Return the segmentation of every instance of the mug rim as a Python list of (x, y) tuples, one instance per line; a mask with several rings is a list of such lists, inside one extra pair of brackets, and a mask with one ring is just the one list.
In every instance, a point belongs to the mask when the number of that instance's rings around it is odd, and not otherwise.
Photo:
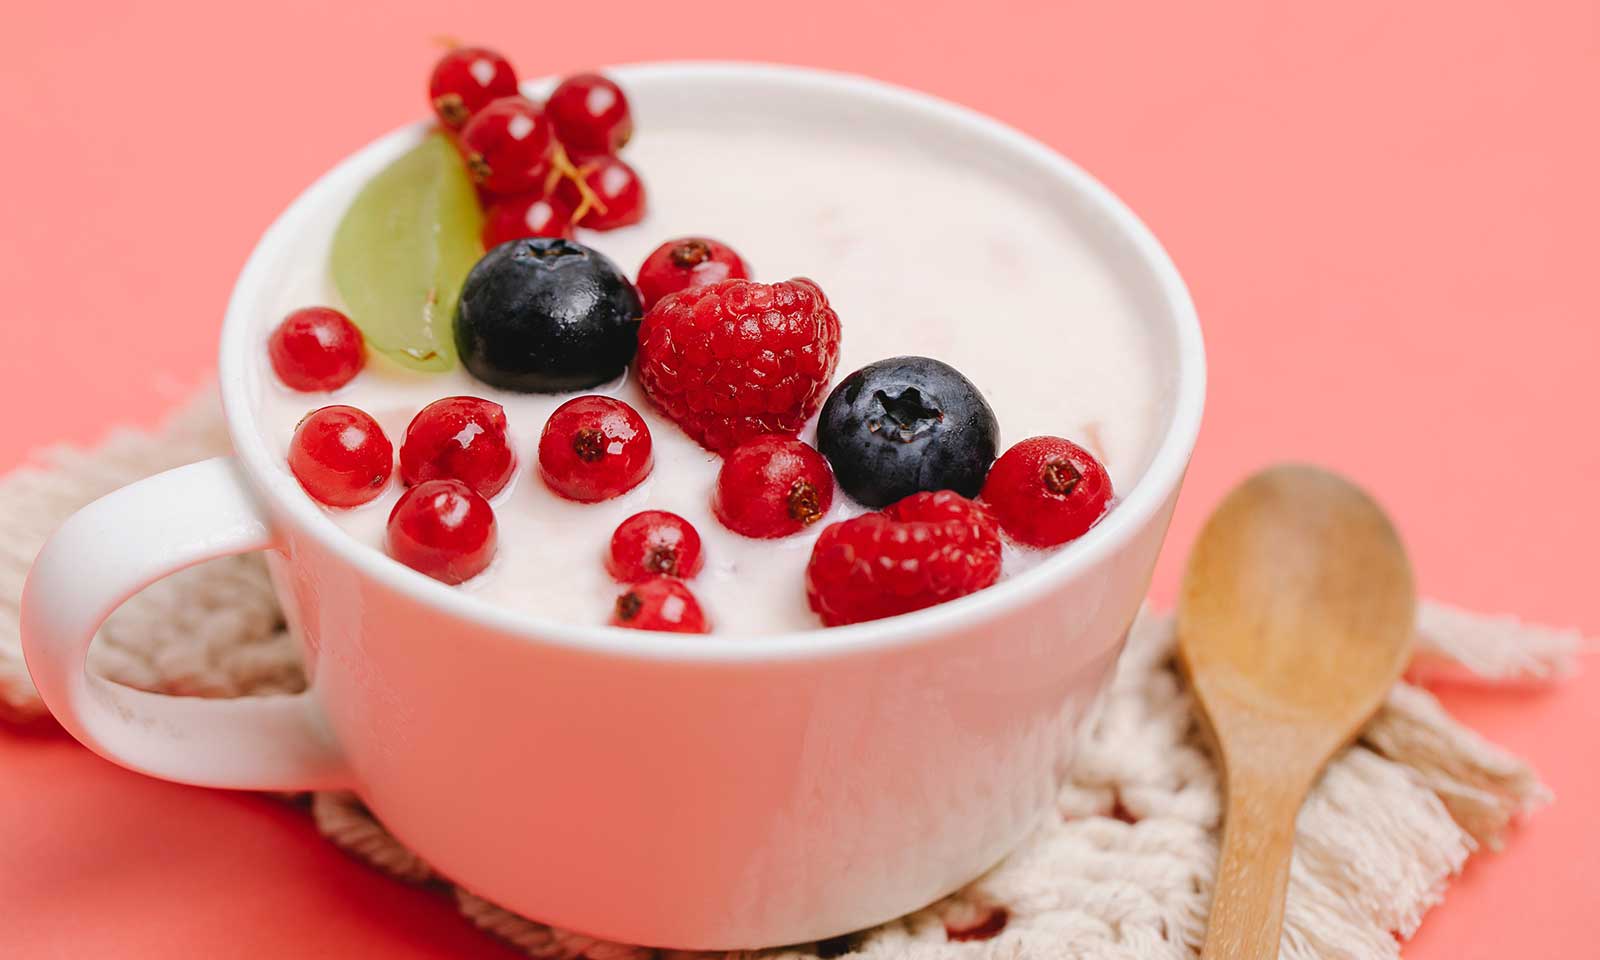
[[(1069, 547), (1025, 571), (965, 597), (906, 614), (850, 625), (766, 634), (661, 635), (605, 625), (570, 623), (512, 610), (434, 580), (393, 561), (349, 536), (302, 491), (285, 470), (276, 470), (265, 436), (256, 426), (246, 367), (254, 298), (244, 294), (264, 284), (274, 252), (286, 242), (288, 221), (301, 209), (312, 205), (359, 161), (431, 126), (426, 120), (406, 125), (370, 142), (342, 159), (298, 195), (260, 236), (232, 289), (222, 329), (218, 360), (222, 402), (231, 443), (255, 491), (270, 502), (273, 523), (290, 522), (363, 575), (469, 623), (534, 642), (572, 647), (588, 652), (652, 659), (736, 662), (820, 658), (913, 644), (926, 637), (1000, 615), (1102, 563), (1144, 529), (1180, 485), (1198, 436), (1204, 403), (1206, 370), (1203, 339), (1192, 299), (1172, 260), (1144, 223), (1104, 185), (1057, 151), (990, 116), (928, 94), (863, 76), (799, 66), (733, 61), (659, 61), (604, 68), (624, 83), (666, 76), (727, 82), (752, 79), (858, 98), (914, 114), (1027, 155), (1105, 219), (1111, 233), (1124, 240), (1153, 279), (1170, 332), (1174, 359), (1173, 412), (1149, 463), (1136, 484), (1102, 520)], [(548, 79), (523, 84), (527, 90), (549, 84)]]

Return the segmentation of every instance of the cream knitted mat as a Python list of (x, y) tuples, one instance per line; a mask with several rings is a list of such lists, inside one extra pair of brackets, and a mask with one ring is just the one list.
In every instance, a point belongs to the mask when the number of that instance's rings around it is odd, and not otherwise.
[[(1059, 793), (1057, 810), (1011, 858), (958, 894), (926, 910), (852, 937), (759, 953), (788, 959), (856, 955), (875, 960), (1061, 960), (1065, 958), (1191, 959), (1203, 937), (1218, 838), (1219, 787), (1181, 676), (1173, 667), (1171, 627), (1165, 618), (1147, 615), (1136, 627), (1111, 689), (1083, 730), (1078, 756)], [(1299, 817), (1281, 956), (1295, 960), (1393, 958), (1463, 864), (1480, 847), (1495, 847), (1513, 817), (1550, 798), (1528, 766), (1455, 722), (1423, 688), (1403, 682), (1357, 742), (1333, 762)], [(91, 669), (125, 684), (176, 694), (220, 697), (295, 691), (303, 686), (296, 645), (288, 635), (258, 557), (211, 562), (170, 578), (137, 596), (112, 618), (90, 654)], [(17, 602), (28, 565), (50, 531), (71, 511), (120, 485), (161, 470), (227, 451), (228, 444), (213, 397), (202, 397), (154, 434), (120, 432), (95, 450), (56, 449), (0, 481), (0, 718), (22, 724), (45, 716), (18, 649)], [(318, 829), (348, 852), (407, 882), (431, 885), (453, 898), (469, 920), (539, 958), (650, 958), (658, 952), (598, 941), (519, 918), (452, 885), (395, 840), (350, 795), (318, 794), (309, 803)], [(1419, 645), (1433, 664), (1489, 680), (1544, 681), (1567, 670), (1580, 637), (1428, 603), (1419, 615)]]

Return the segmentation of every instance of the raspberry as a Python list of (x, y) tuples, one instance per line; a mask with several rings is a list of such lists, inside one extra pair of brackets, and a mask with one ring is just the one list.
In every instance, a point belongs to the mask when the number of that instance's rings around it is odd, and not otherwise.
[(695, 528), (684, 518), (668, 511), (650, 510), (638, 513), (623, 521), (613, 534), (606, 558), (606, 568), (616, 580), (625, 583), (638, 582), (657, 575), (664, 575), (687, 579), (696, 575), (703, 566), (702, 542)]
[(820, 288), (808, 278), (768, 284), (733, 278), (668, 296), (646, 314), (639, 330), (638, 368), (641, 385), (653, 404), (706, 448), (721, 452), (762, 434), (796, 435), (822, 402), (839, 357), (840, 322)]
[(916, 493), (880, 511), (829, 525), (819, 534), (806, 571), (808, 602), (827, 627), (882, 618), (921, 609), (972, 593), (997, 582), (1001, 564), (1001, 545), (996, 521), (985, 507), (952, 491)]
[(695, 597), (685, 584), (671, 577), (657, 576), (632, 585), (617, 598), (610, 624), (615, 626), (654, 631), (684, 633), (706, 633), (710, 631), (705, 616)]
[(1090, 452), (1066, 439), (1043, 436), (1020, 441), (1002, 455), (991, 469), (980, 496), (991, 509), (1006, 533), (1018, 542), (1035, 547), (1052, 547), (1074, 540), (1089, 530), (1105, 513), (1113, 492), (1111, 480), (1103, 467)]
[(821, 454), (801, 441), (787, 437), (767, 435), (742, 444), (727, 453), (716, 482), (712, 505), (714, 514), (728, 528), (749, 538), (767, 539), (791, 535), (820, 520), (832, 505), (834, 483), (831, 469)]

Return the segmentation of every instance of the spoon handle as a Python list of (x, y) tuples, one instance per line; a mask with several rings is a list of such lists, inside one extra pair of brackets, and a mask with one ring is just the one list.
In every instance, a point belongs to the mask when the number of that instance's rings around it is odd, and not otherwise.
[(1282, 769), (1273, 772), (1247, 767), (1229, 772), (1226, 815), (1213, 902), (1201, 960), (1273, 960), (1278, 957), (1287, 887), (1293, 850), (1296, 815), (1309, 789), (1309, 778)]

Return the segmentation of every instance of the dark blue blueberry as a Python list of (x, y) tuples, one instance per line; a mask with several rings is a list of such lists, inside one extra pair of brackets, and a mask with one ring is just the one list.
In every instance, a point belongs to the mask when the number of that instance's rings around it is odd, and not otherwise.
[(564, 239), (533, 238), (507, 242), (488, 252), (469, 273), (459, 299), (454, 320), (455, 341), (463, 364), (476, 378), (493, 386), (514, 391), (551, 393), (583, 390), (619, 377), (634, 355), (642, 307), (633, 284), (608, 257), (590, 248)]
[(843, 490), (855, 500), (870, 507), (883, 507), (919, 491), (953, 490), (971, 498), (977, 495), (998, 452), (999, 430), (995, 414), (977, 388), (961, 373), (939, 360), (909, 356), (877, 361), (849, 375), (834, 388), (823, 406), (818, 427), (818, 448), (827, 457)]

